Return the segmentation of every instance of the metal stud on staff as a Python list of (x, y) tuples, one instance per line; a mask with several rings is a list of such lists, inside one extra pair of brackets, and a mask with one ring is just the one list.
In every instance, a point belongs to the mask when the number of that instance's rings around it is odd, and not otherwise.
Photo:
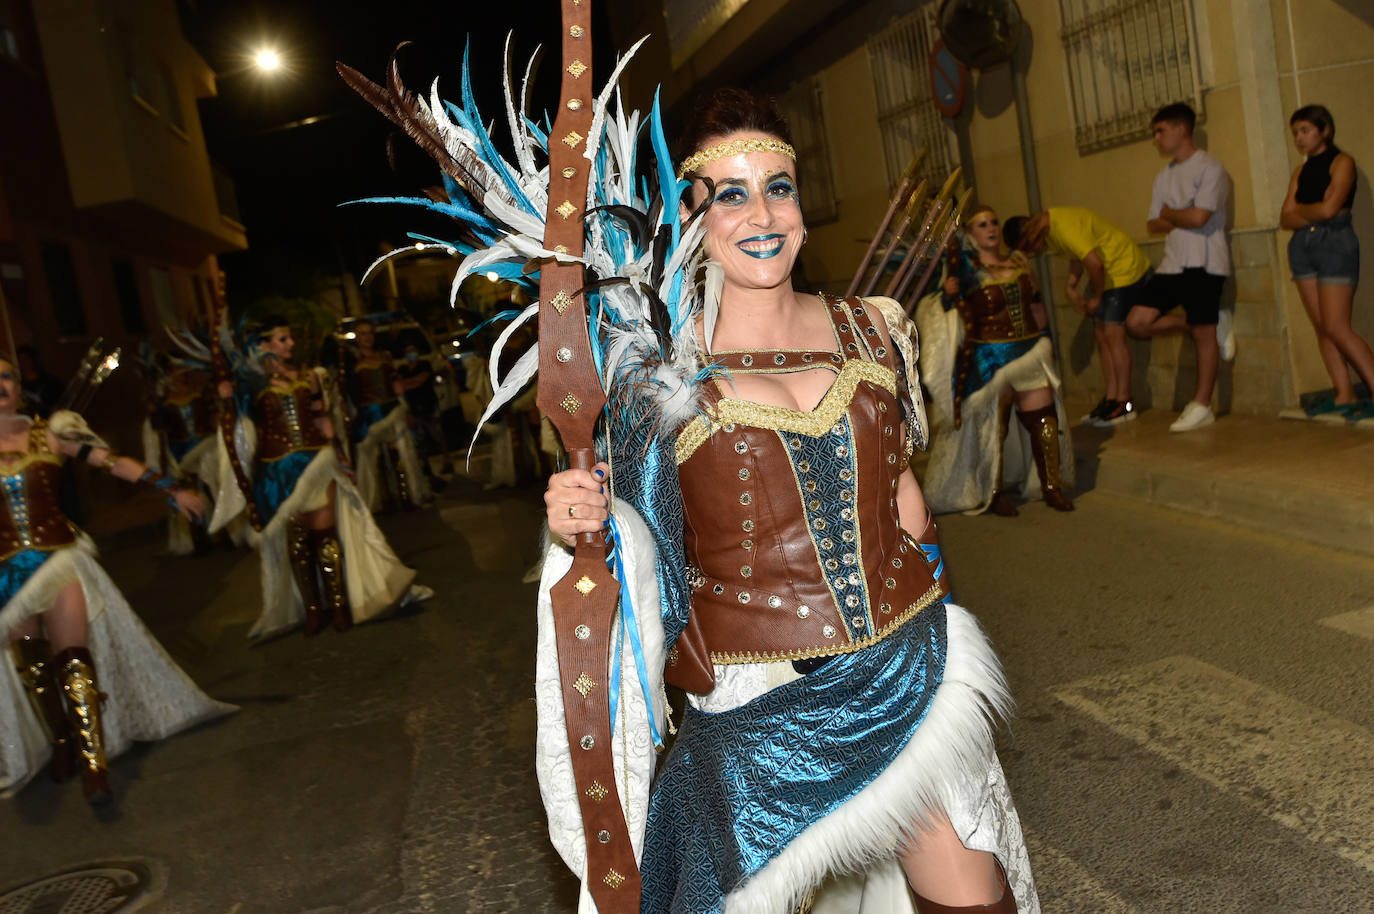
[[(868, 248), (845, 293), (846, 298), (855, 294), (864, 275), (870, 265), (884, 234), (890, 226), (899, 206), (915, 180), (915, 176), (926, 156), (926, 147), (920, 147), (904, 172), (890, 201), (884, 217), (875, 231)], [(925, 185), (922, 181), (920, 188), (911, 195), (906, 214), (908, 221), (916, 201), (921, 197)], [(904, 229), (904, 226), (894, 233), (894, 244)], [(881, 272), (881, 264), (887, 262), (883, 259), (877, 272)]]

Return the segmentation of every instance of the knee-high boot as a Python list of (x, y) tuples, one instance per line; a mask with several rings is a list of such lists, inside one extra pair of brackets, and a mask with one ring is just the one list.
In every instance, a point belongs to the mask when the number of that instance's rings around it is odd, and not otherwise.
[(1060, 455), (1059, 426), (1056, 408), (1053, 404), (1036, 410), (1018, 412), (1019, 420), (1029, 433), (1032, 451), (1040, 479), (1043, 499), (1048, 506), (1061, 511), (1073, 511), (1073, 503), (1063, 491), (1060, 475)]
[(332, 615), (335, 630), (342, 632), (352, 628), (353, 622), (344, 573), (344, 558), (341, 541), (336, 526), (313, 532), (324, 596)]
[(70, 725), (75, 732), (75, 741), (79, 756), (84, 794), (89, 804), (99, 805), (109, 801), (113, 797), (107, 776), (107, 766), (102, 725), (101, 702), (105, 696), (99, 690), (94, 663), (88, 649), (75, 647), (61, 652), (53, 659), (62, 685)]
[(31, 706), (53, 745), (49, 773), (54, 781), (65, 782), (77, 774), (77, 752), (74, 733), (67, 718), (62, 696), (62, 688), (57, 679), (49, 642), (45, 639), (26, 637), (10, 643), (9, 647), (14, 664)]
[(401, 510), (410, 510), (416, 507), (412, 499), (412, 494), (410, 490), (410, 481), (402, 463), (399, 449), (393, 452), (395, 460), (395, 475), (397, 486), (397, 500)]
[(293, 576), (305, 607), (306, 617), (304, 628), (305, 635), (312, 636), (319, 633), (328, 621), (324, 610), (321, 589), (316, 577), (316, 548), (311, 532), (303, 523), (293, 520), (287, 524), (287, 538), (288, 554)]
[(1017, 914), (1018, 910), (1014, 894), (999, 863), (998, 868), (998, 878), (1001, 889), (1001, 896), (998, 901), (988, 904), (960, 906), (949, 906), (930, 901), (912, 890), (912, 894), (916, 902), (916, 908), (919, 914)]
[(998, 423), (999, 449), (995, 469), (993, 497), (988, 509), (996, 515), (1010, 517), (1020, 514), (1009, 494), (1005, 491), (1003, 479), (1005, 458), (1005, 447), (1011, 408), (1011, 401), (999, 405)]

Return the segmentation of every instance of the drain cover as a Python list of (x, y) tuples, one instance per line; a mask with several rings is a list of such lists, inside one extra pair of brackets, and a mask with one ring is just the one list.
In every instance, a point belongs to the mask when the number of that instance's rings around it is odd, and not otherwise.
[(130, 912), (140, 907), (153, 879), (152, 871), (141, 862), (121, 861), (89, 864), (12, 888), (0, 895), (0, 914), (113, 914), (117, 912)]

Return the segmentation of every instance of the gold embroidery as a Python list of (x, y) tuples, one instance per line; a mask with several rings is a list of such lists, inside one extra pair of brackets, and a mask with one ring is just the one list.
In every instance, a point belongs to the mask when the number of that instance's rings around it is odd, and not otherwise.
[(581, 592), (584, 596), (589, 594), (598, 585), (589, 577), (585, 575), (573, 584), (574, 588)]
[(878, 363), (855, 359), (846, 362), (834, 383), (813, 411), (807, 412), (732, 398), (722, 398), (716, 406), (713, 420), (700, 415), (691, 421), (680, 434), (675, 446), (675, 462), (680, 466), (713, 434), (729, 423), (818, 437), (828, 432), (846, 411), (860, 382), (866, 381), (896, 395), (896, 376), (891, 370)]
[(620, 874), (614, 869), (610, 869), (604, 877), (604, 882), (614, 890), (619, 888), (625, 882), (625, 877)]
[(589, 68), (579, 60), (575, 59), (566, 69), (572, 75), (574, 79), (579, 79), (584, 72)]
[(584, 698), (596, 687), (596, 682), (583, 671), (578, 677), (572, 685)]
[(608, 789), (602, 785), (599, 781), (594, 779), (585, 792), (587, 796), (595, 802), (600, 803), (609, 795)]

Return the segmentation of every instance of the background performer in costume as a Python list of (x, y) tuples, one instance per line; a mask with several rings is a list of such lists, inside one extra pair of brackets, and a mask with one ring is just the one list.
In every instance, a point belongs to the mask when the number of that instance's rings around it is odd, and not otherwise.
[(403, 507), (420, 506), (426, 501), (428, 493), (417, 450), (409, 428), (408, 408), (403, 397), (404, 388), (396, 372), (392, 353), (376, 347), (375, 329), (371, 323), (364, 321), (354, 325), (356, 352), (348, 367), (348, 388), (353, 408), (353, 428), (358, 489), (368, 507), (375, 513), (385, 504)]
[[(412, 585), (415, 573), (397, 559), (352, 483), (325, 400), (319, 371), (295, 366), (291, 358), (295, 343), (285, 319), (275, 315), (265, 318), (238, 370), (238, 391), (228, 382), (220, 383), (220, 398), (237, 401), (243, 439), (251, 456), (253, 504), (261, 530), (257, 540), (262, 567), (263, 607), (249, 638), (267, 638), (303, 624), (306, 635), (317, 634), (330, 620), (338, 632), (379, 616), (412, 599), (422, 599), (433, 592)], [(238, 505), (219, 503), (212, 528), (243, 505), (241, 492)]]
[[(1073, 454), (1059, 392), (1045, 308), (1028, 261), (1020, 252), (1003, 253), (998, 216), (989, 206), (977, 206), (968, 214), (960, 243), (949, 250), (942, 290), (923, 299), (916, 315), (923, 346), (921, 377), (933, 396), (934, 434), (923, 489), (928, 503), (936, 513), (989, 510), (1007, 517), (1018, 513), (1007, 486), (1023, 481), (1022, 494), (1032, 494), (1038, 476), (1041, 496), (1050, 507), (1064, 512), (1073, 509), (1064, 487), (1073, 480)], [(1009, 435), (1012, 402), (1027, 436)]]
[[(677, 432), (674, 447), (682, 498), (690, 618), (667, 658), (668, 679), (694, 693), (675, 745), (653, 785), (642, 864), (643, 912), (788, 911), (829, 876), (864, 868), (890, 897), (905, 906), (909, 883), (921, 912), (1038, 910), (1014, 809), (992, 746), (990, 719), (1010, 705), (996, 659), (972, 615), (949, 602), (933, 523), (907, 461), (924, 436), (912, 327), (892, 299), (838, 300), (793, 291), (791, 273), (805, 237), (794, 158), (785, 124), (769, 101), (739, 90), (720, 90), (695, 109), (683, 143), (691, 206), (702, 204), (708, 275), (705, 309), (692, 324), (715, 378), (702, 385), (702, 413)], [(604, 463), (553, 475), (545, 496), (549, 528), (566, 542), (608, 522), (606, 486), (622, 468)]]
[(21, 397), (18, 373), (8, 360), (0, 359), (0, 552), (0, 631), (8, 634), (8, 661), (0, 672), (0, 795), (17, 791), (47, 763), (51, 777), (60, 781), (81, 775), (84, 795), (94, 805), (112, 799), (106, 764), (136, 741), (155, 741), (236, 709), (205, 696), (150, 635), (98, 562), (92, 541), (65, 517), (58, 502), (58, 478), (65, 460), (75, 459), (105, 470), (119, 478), (160, 489), (183, 516), (198, 520), (205, 507), (202, 497), (130, 458), (118, 456), (92, 432), (77, 413), (59, 409), (47, 420), (34, 420), (17, 412)]

